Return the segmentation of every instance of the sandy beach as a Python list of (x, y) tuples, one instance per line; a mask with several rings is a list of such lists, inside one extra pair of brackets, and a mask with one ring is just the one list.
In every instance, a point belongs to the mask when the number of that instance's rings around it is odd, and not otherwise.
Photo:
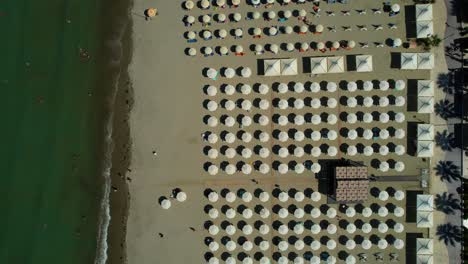
[[(382, 3), (368, 0), (355, 0), (352, 5), (331, 4), (321, 3), (324, 11), (336, 12), (336, 16), (321, 15), (320, 22), (325, 26), (367, 25), (372, 33), (358, 30), (335, 33), (327, 31), (318, 35), (309, 34), (305, 36), (280, 34), (274, 37), (265, 36), (256, 40), (247, 32), (247, 28), (289, 24), (298, 26), (300, 22), (294, 16), (282, 24), (274, 21), (253, 20), (222, 24), (213, 22), (209, 30), (244, 28), (244, 36), (240, 39), (229, 37), (224, 40), (214, 38), (208, 41), (198, 38), (198, 43), (187, 43), (184, 34), (189, 30), (200, 32), (204, 29), (199, 23), (191, 28), (185, 27), (183, 19), (188, 12), (182, 8), (182, 2), (135, 0), (132, 12), (133, 50), (129, 70), (131, 86), (133, 91), (133, 103), (129, 121), (130, 127), (131, 157), (130, 167), (125, 174), (130, 195), (126, 237), (126, 257), (128, 263), (175, 263), (206, 263), (205, 254), (208, 250), (204, 240), (209, 235), (203, 224), (209, 219), (203, 208), (209, 203), (203, 193), (208, 187), (219, 191), (223, 188), (254, 190), (260, 188), (271, 193), (276, 185), (283, 189), (296, 188), (301, 190), (318, 188), (318, 181), (310, 171), (298, 176), (292, 172), (282, 175), (273, 169), (266, 176), (255, 172), (250, 175), (228, 175), (221, 173), (210, 177), (202, 165), (211, 160), (202, 151), (208, 145), (203, 138), (203, 133), (207, 131), (221, 132), (222, 127), (210, 128), (203, 121), (204, 116), (212, 114), (203, 107), (203, 102), (209, 98), (202, 89), (208, 85), (215, 85), (245, 83), (265, 83), (271, 88), (278, 82), (340, 82), (344, 81), (401, 79), (406, 80), (431, 79), (431, 72), (427, 70), (415, 71), (404, 71), (392, 67), (392, 53), (408, 52), (406, 48), (376, 47), (373, 42), (387, 43), (389, 38), (400, 38), (406, 41), (405, 6), (414, 3), (409, 1), (401, 1), (402, 10), (398, 16), (390, 17), (386, 13), (380, 14), (343, 16), (339, 13), (345, 9), (353, 10), (359, 7), (369, 11), (374, 8), (382, 8)], [(351, 72), (311, 76), (302, 72), (307, 57), (339, 55), (355, 55), (368, 54), (373, 56), (373, 71), (366, 73)], [(257, 57), (250, 49), (252, 44), (284, 43), (289, 42), (333, 41), (351, 40), (371, 43), (369, 48), (342, 49), (324, 54), (318, 51), (269, 53)], [(370, 186), (382, 189), (390, 187), (406, 190), (421, 190), (416, 180), (421, 168), (430, 167), (429, 161), (406, 154), (401, 157), (391, 154), (386, 159), (404, 160), (407, 166), (403, 172), (390, 171), (383, 173), (371, 166), (373, 157), (360, 157), (356, 159), (369, 167), (369, 174), (388, 177), (402, 175), (416, 178), (413, 182), (376, 183)], [(298, 58), (299, 74), (294, 76), (268, 77), (257, 75), (258, 58)], [(254, 73), (250, 78), (237, 77), (231, 80), (221, 78), (216, 81), (210, 80), (201, 75), (204, 68), (236, 67), (251, 67)], [(241, 7), (205, 11), (195, 8), (189, 13), (195, 17), (205, 14), (240, 12), (244, 17), (248, 12), (256, 11), (260, 12), (301, 9), (307, 6), (291, 4), (285, 7), (278, 4), (268, 10), (262, 7), (256, 9), (242, 1)], [(218, 56), (204, 57), (199, 50), (206, 45), (214, 47), (220, 45), (243, 45), (246, 56)], [(388, 106), (387, 111), (402, 111), (406, 113), (406, 123), (391, 125), (406, 130), (408, 122), (430, 122), (430, 116), (415, 113), (411, 110)], [(182, 203), (172, 199), (172, 207), (168, 210), (162, 209), (157, 200), (161, 197), (171, 198), (173, 188), (180, 188), (189, 195), (187, 201)], [(267, 94), (252, 93), (241, 98), (252, 100), (259, 98), (273, 102), (276, 97), (287, 99), (292, 96), (303, 98), (310, 95), (306, 92), (300, 95), (290, 92), (280, 96), (271, 89)], [(272, 117), (277, 109), (272, 107), (265, 114), (270, 118), (271, 126), (263, 127), (255, 123), (247, 131), (264, 130), (271, 134), (277, 125), (273, 123)], [(337, 108), (320, 107), (320, 111), (338, 115), (348, 109), (340, 104)], [(142, 13), (149, 7), (158, 8), (158, 16), (146, 21)], [(399, 91), (390, 90), (392, 94), (406, 96), (408, 103), (415, 99), (409, 90)], [(333, 97), (338, 99), (353, 95), (340, 87)], [(414, 223), (407, 223), (406, 232), (421, 232), (427, 235), (427, 230), (416, 229)], [(347, 139), (340, 136), (334, 141), (329, 141), (330, 145), (339, 148)], [(195, 47), (199, 53), (194, 57), (188, 57), (184, 51), (189, 47)], [(336, 127), (357, 128), (340, 120)], [(383, 96), (384, 92), (377, 89), (369, 93), (374, 96)], [(385, 26), (383, 30), (372, 30), (373, 24), (381, 24)], [(280, 142), (272, 138), (268, 144), (269, 149)], [(396, 140), (404, 146), (411, 145), (411, 140)], [(214, 100), (220, 101), (226, 96), (219, 91)], [(351, 158), (339, 151), (336, 159)], [(320, 91), (315, 97), (330, 96), (326, 91)], [(398, 29), (389, 29), (387, 23), (397, 23)], [(331, 126), (325, 122), (312, 128), (325, 128)], [(253, 157), (243, 160), (252, 165), (257, 158)], [(365, 111), (380, 111), (380, 106), (374, 106)], [(237, 115), (243, 111), (236, 109), (228, 114)], [(264, 222), (271, 223), (278, 219), (273, 216)], [(295, 125), (286, 125), (282, 130), (293, 129)], [(265, 113), (255, 108), (250, 114)], [(444, 54), (436, 53), (435, 58), (436, 62)], [(404, 251), (400, 251), (400, 260), (404, 261)], [(307, 113), (305, 109), (294, 112), (302, 114)], [(378, 202), (374, 197), (366, 203)], [(276, 158), (272, 156), (268, 160), (271, 164)], [(421, 52), (419, 47), (409, 52)], [(256, 142), (245, 144), (253, 148)], [(361, 138), (355, 142), (366, 144)], [(219, 163), (223, 158), (218, 158), (213, 163)], [(318, 19), (308, 15), (313, 22)], [(233, 100), (242, 97), (235, 94)], [(319, 159), (307, 157), (315, 162)], [(404, 203), (394, 203), (403, 207)]]

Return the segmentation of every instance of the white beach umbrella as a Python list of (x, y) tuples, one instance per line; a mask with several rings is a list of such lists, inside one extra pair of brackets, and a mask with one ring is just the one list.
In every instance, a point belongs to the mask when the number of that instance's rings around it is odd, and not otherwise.
[(321, 119), (320, 115), (316, 114), (312, 116), (311, 120), (312, 124), (317, 125), (321, 123)]
[(272, 11), (270, 11), (267, 13), (267, 17), (270, 19), (272, 19), (276, 18), (276, 12)]
[(278, 135), (278, 139), (280, 142), (284, 142), (288, 140), (288, 138), (289, 138), (287, 133), (283, 131), (281, 131)]
[(388, 214), (388, 209), (385, 207), (380, 207), (378, 211), (378, 215), (381, 217), (386, 217)]
[(351, 223), (350, 223), (346, 226), (346, 230), (349, 234), (353, 234), (356, 230), (356, 228), (355, 224)]
[(311, 166), (311, 171), (314, 173), (319, 173), (321, 170), (321, 165), (318, 163), (313, 163)]
[(241, 108), (244, 110), (248, 111), (252, 108), (252, 104), (250, 100), (243, 100), (241, 104)]
[(187, 197), (187, 194), (185, 192), (181, 191), (179, 191), (176, 195), (176, 199), (177, 201), (182, 202), (186, 201)]
[(279, 52), (279, 48), (278, 45), (274, 44), (271, 44), (269, 49), (272, 53), (277, 54)]
[(378, 226), (378, 231), (381, 233), (386, 233), (388, 230), (388, 225), (384, 223), (380, 223)]
[(346, 262), (346, 264), (355, 264), (357, 262), (356, 258), (352, 255), (348, 255), (345, 260)]
[(160, 204), (162, 208), (167, 210), (168, 209), (170, 208), (172, 204), (170, 200), (166, 199), (163, 199), (160, 203)]
[(227, 258), (225, 262), (227, 264), (236, 264), (237, 263), (234, 257), (231, 256)]
[(300, 115), (296, 115), (294, 118), (294, 124), (298, 125), (299, 126), (304, 124), (305, 122), (304, 116)]
[(304, 89), (304, 84), (300, 82), (296, 82), (294, 85), (294, 91), (297, 93), (301, 93), (303, 92), (305, 88)]
[(208, 246), (211, 252), (216, 252), (219, 248), (219, 244), (215, 241), (211, 241), (213, 242), (210, 242)]
[(234, 192), (230, 191), (231, 192), (228, 192), (225, 196), (226, 201), (229, 203), (233, 203), (236, 199), (237, 198)]
[(379, 166), (379, 170), (383, 172), (387, 172), (389, 169), (389, 163), (385, 161), (382, 161)]
[(397, 190), (394, 195), (394, 198), (399, 201), (402, 201), (405, 197), (405, 192), (401, 190)]
[(233, 78), (235, 75), (235, 70), (232, 68), (227, 68), (224, 72), (225, 77), (228, 78)]
[(298, 256), (295, 258), (294, 259), (293, 263), (296, 264), (304, 264), (305, 262), (304, 258), (300, 256)]
[(382, 107), (387, 107), (389, 105), (389, 101), (388, 97), (380, 97), (379, 100), (379, 105)]
[(229, 251), (233, 251), (235, 250), (237, 245), (236, 244), (235, 242), (231, 240), (232, 241), (228, 241), (225, 245), (226, 249)]
[(218, 124), (218, 119), (216, 117), (212, 116), (210, 116), (207, 121), (208, 126), (212, 127), (216, 127)]
[(213, 53), (213, 49), (210, 47), (208, 46), (203, 48), (203, 52), (205, 55), (209, 55)]
[(329, 98), (327, 101), (327, 106), (330, 108), (336, 108), (336, 107), (338, 103), (336, 99), (334, 98)]
[(362, 215), (365, 217), (369, 217), (371, 216), (373, 212), (372, 211), (369, 207), (365, 207), (362, 212)]
[(280, 115), (282, 116), (279, 116), (277, 121), (278, 125), (282, 126), (286, 126), (288, 123), (288, 118), (286, 116)]
[(249, 164), (244, 164), (243, 166), (242, 164), (241, 170), (243, 174), (247, 175), (251, 174), (252, 170), (252, 166)]
[(313, 208), (310, 213), (312, 218), (318, 218), (321, 214), (320, 210), (317, 208)]
[(261, 36), (262, 34), (262, 30), (259, 28), (257, 27), (253, 29), (253, 34), (256, 36)]
[(329, 114), (327, 118), (327, 122), (332, 125), (336, 124), (338, 120), (337, 116), (334, 114)]
[(236, 213), (234, 209), (230, 208), (231, 209), (226, 210), (225, 214), (228, 219), (233, 219), (236, 215)]
[(262, 147), (259, 151), (259, 156), (263, 158), (267, 158), (270, 154), (270, 153), (269, 149)]
[(330, 250), (332, 250), (336, 248), (336, 244), (337, 245), (335, 240), (331, 239), (326, 243), (327, 248)]
[(353, 108), (357, 106), (357, 101), (355, 97), (349, 97), (347, 100), (347, 106)]
[(204, 9), (206, 9), (210, 7), (210, 1), (206, 0), (202, 0), (200, 3), (201, 7)]
[(335, 92), (337, 89), (337, 84), (334, 82), (328, 82), (327, 85), (327, 91), (330, 92)]
[(227, 35), (227, 31), (224, 29), (219, 29), (221, 30), (217, 31), (219, 37), (221, 38), (225, 38)]
[(268, 30), (269, 35), (272, 36), (276, 35), (278, 33), (278, 29), (277, 28), (272, 26), (272, 28), (271, 26)]
[(318, 234), (321, 230), (321, 229), (320, 225), (316, 224), (315, 224), (311, 226), (311, 233), (314, 234)]
[(243, 194), (242, 192), (241, 198), (244, 202), (249, 203), (253, 198), (252, 194), (249, 192), (244, 192)]
[(259, 263), (262, 264), (270, 264), (272, 263), (270, 259), (267, 257), (263, 256), (260, 260)]
[(311, 155), (314, 157), (319, 157), (321, 154), (321, 149), (318, 147), (313, 147), (311, 151)]
[(402, 172), (405, 168), (405, 163), (401, 161), (399, 161), (395, 163), (395, 165), (394, 169), (398, 172)]
[(234, 158), (236, 155), (236, 151), (232, 148), (227, 148), (224, 153), (225, 156), (230, 159)]
[(299, 31), (302, 33), (307, 33), (308, 31), (309, 30), (307, 25), (302, 25), (301, 27), (300, 25)]
[(215, 191), (211, 191), (208, 195), (208, 200), (213, 203), (218, 201), (219, 197), (219, 196)]
[(406, 104), (406, 100), (405, 97), (401, 96), (397, 96), (395, 99), (395, 105), (398, 106), (404, 106)]
[(244, 50), (242, 45), (236, 45), (235, 48), (235, 52), (238, 53), (242, 53)]
[(329, 224), (327, 227), (327, 232), (330, 234), (335, 234), (337, 230), (337, 229), (336, 225), (332, 224)]
[(215, 86), (211, 85), (209, 86), (208, 86), (206, 91), (207, 95), (211, 96), (215, 96), (217, 93), (217, 88)]
[(256, 44), (255, 47), (255, 51), (257, 55), (263, 54), (261, 53), (264, 51), (264, 47), (260, 44)]
[(301, 208), (297, 208), (294, 212), (294, 217), (300, 219), (304, 217), (305, 213), (303, 209)]
[(358, 136), (358, 134), (356, 130), (354, 129), (350, 129), (347, 134), (347, 137), (351, 140), (355, 140)]
[(370, 91), (372, 90), (374, 86), (372, 82), (373, 81), (366, 81), (363, 83), (363, 87), (364, 91)]
[(207, 104), (207, 109), (212, 112), (216, 111), (218, 107), (218, 104), (214, 101), (209, 101)]
[(278, 260), (278, 264), (288, 264), (289, 262), (288, 258), (284, 256), (281, 256)]
[(315, 26), (315, 32), (321, 33), (322, 31), (323, 33), (324, 27), (324, 26), (320, 24), (319, 24)]
[(264, 142), (262, 143), (269, 141), (270, 137), (268, 133), (264, 132), (261, 132), (259, 136), (259, 138), (260, 142)]
[(355, 156), (356, 155), (358, 151), (357, 152), (357, 147), (353, 145), (350, 145), (347, 150), (347, 155), (351, 156)]
[(268, 100), (264, 99), (261, 99), (259, 103), (259, 107), (260, 109), (265, 110), (269, 109), (270, 104)]
[(361, 245), (363, 249), (368, 250), (372, 247), (372, 242), (370, 240), (366, 239), (362, 241)]
[[(314, 191), (311, 195), (311, 200), (315, 202), (316, 202), (320, 201), (321, 197), (321, 195), (318, 191)], [(319, 212), (320, 214), (320, 211)]]
[(300, 251), (300, 250), (304, 249), (305, 245), (304, 241), (302, 240), (297, 240), (294, 244), (295, 249)]
[(395, 216), (400, 217), (402, 217), (404, 214), (404, 209), (401, 207), (396, 207), (394, 211)]
[(234, 13), (233, 16), (234, 21), (239, 22), (242, 18), (241, 14), (239, 13)]
[(283, 94), (287, 92), (288, 90), (288, 85), (285, 83), (280, 83), (277, 88), (279, 93)]
[(302, 44), (301, 42), (301, 50), (303, 51), (307, 51), (309, 48), (310, 47), (308, 43), (307, 42), (303, 42)]
[(289, 246), (287, 242), (285, 241), (280, 241), (278, 244), (278, 249), (281, 251), (285, 251), (287, 250)]
[(252, 118), (249, 116), (243, 116), (240, 123), (241, 123), (242, 126), (247, 127), (251, 125), (252, 123)]
[(283, 202), (283, 203), (288, 201), (289, 197), (289, 195), (285, 192), (280, 192), (278, 196), (278, 200), (281, 202)]
[(353, 92), (357, 90), (357, 83), (353, 81), (351, 81), (347, 83), (347, 90), (351, 92)]
[(372, 226), (368, 223), (364, 223), (361, 228), (362, 231), (366, 234), (370, 233), (372, 230)]
[(347, 116), (347, 122), (351, 124), (353, 124), (357, 122), (357, 115), (354, 113), (349, 113)]
[(397, 249), (403, 249), (405, 245), (404, 241), (401, 239), (397, 239), (393, 242), (393, 246)]
[(335, 140), (338, 136), (337, 132), (334, 130), (330, 130), (327, 132), (327, 136), (329, 140)]
[(185, 8), (189, 10), (193, 9), (193, 8), (195, 5), (193, 1), (189, 0), (184, 3)]
[(265, 126), (269, 124), (269, 120), (267, 116), (263, 115), (261, 115), (258, 120), (258, 122), (261, 126)]
[(242, 260), (242, 264), (252, 264), (254, 263), (251, 257), (247, 256), (249, 257), (246, 257)]
[(235, 103), (234, 102), (230, 100), (226, 100), (224, 103), (224, 107), (227, 111), (231, 111), (234, 110), (235, 106)]
[(336, 217), (337, 213), (336, 209), (332, 208), (329, 208), (327, 211), (327, 217), (332, 219)]
[(285, 34), (289, 34), (288, 35), (292, 33), (293, 32), (293, 28), (290, 26), (285, 26), (284, 29)]
[(233, 143), (235, 141), (236, 137), (233, 133), (229, 132), (224, 136), (224, 140), (228, 143)]
[(311, 242), (310, 246), (312, 250), (316, 250), (315, 251), (320, 249), (321, 245), (321, 243), (319, 241), (315, 240), (312, 242)]
[(294, 134), (294, 140), (300, 142), (304, 140), (305, 138), (305, 134), (301, 131), (296, 131)]
[(225, 230), (227, 234), (231, 236), (235, 234), (237, 230), (234, 225), (230, 224), (231, 225), (226, 226)]
[(389, 195), (387, 191), (380, 191), (379, 196), (378, 195), (379, 200), (383, 201), (387, 201), (389, 197)]
[(202, 34), (203, 34), (203, 38), (206, 39), (208, 39), (212, 37), (212, 32), (208, 30), (204, 30)]
[(220, 14), (217, 14), (217, 18), (218, 22), (222, 22), (221, 23), (225, 22), (227, 17), (226, 16), (226, 15), (222, 13), (218, 13)]
[(252, 74), (252, 69), (251, 71), (250, 67), (243, 67), (241, 71), (242, 78), (243, 77), (247, 78), (250, 77)]
[(252, 226), (247, 224), (248, 225), (244, 225), (242, 228), (242, 230), (243, 234), (248, 235), (252, 234), (253, 230)]
[(216, 257), (211, 257), (208, 262), (208, 264), (219, 264), (220, 263), (218, 258)]
[(311, 138), (313, 141), (317, 141), (321, 139), (321, 133), (318, 131), (313, 131), (311, 134)]
[(264, 191), (259, 194), (259, 199), (261, 202), (265, 202), (269, 201), (270, 197), (268, 193)]
[[(260, 250), (265, 251), (269, 249), (270, 248), (270, 244), (269, 242), (264, 240), (265, 241), (261, 241), (259, 244), (259, 246)], [(269, 261), (268, 264), (270, 263)]]
[(394, 226), (394, 228), (393, 228), (396, 233), (402, 233), (404, 230), (404, 225), (400, 223), (396, 223)]
[(350, 218), (355, 216), (356, 212), (357, 211), (353, 208), (355, 207), (349, 207), (345, 210), (347, 211), (345, 212), (347, 217), (351, 217)]
[(218, 167), (215, 165), (210, 165), (208, 168), (208, 173), (211, 175), (216, 175), (218, 172)]
[(388, 246), (388, 242), (384, 239), (380, 239), (378, 242), (378, 248), (382, 250), (386, 249)]
[[(246, 132), (242, 133), (242, 134), (241, 138), (243, 142), (249, 143), (252, 139), (253, 138), (251, 133), (247, 132)], [(246, 153), (251, 153), (251, 150), (247, 148), (245, 148)], [(242, 154), (243, 156), (245, 155), (243, 154)], [(249, 155), (248, 157), (250, 157)], [(243, 152), (244, 154), (244, 151)]]
[(195, 22), (195, 17), (190, 15), (191, 16), (187, 16), (186, 18), (186, 22), (192, 24)]
[(286, 50), (290, 52), (294, 50), (295, 48), (293, 43), (287, 43), (286, 46)]
[(350, 239), (346, 242), (346, 244), (345, 245), (348, 250), (353, 250), (356, 246), (356, 242), (354, 240)]
[(218, 234), (219, 232), (219, 227), (215, 225), (211, 225), (208, 229), (210, 235), (214, 235), (213, 236)]
[(269, 89), (269, 87), (265, 84), (261, 84), (258, 89), (260, 94), (264, 94), (263, 95), (268, 93)]
[(295, 234), (299, 235), (303, 233), (304, 232), (304, 228), (303, 224), (297, 224), (295, 225), (293, 230)]
[(395, 132), (395, 137), (398, 139), (402, 139), (404, 138), (406, 134), (405, 130), (401, 129), (397, 129)]
[(369, 140), (373, 138), (373, 134), (372, 130), (368, 129), (365, 129), (363, 133), (363, 137), (364, 139)]
[(269, 233), (270, 231), (270, 227), (268, 225), (264, 224), (260, 226), (259, 229), (260, 234), (265, 235)]
[(380, 146), (379, 150), (379, 154), (384, 156), (388, 155), (389, 151), (389, 148), (385, 145), (381, 145), (383, 146)]
[(364, 113), (363, 118), (363, 122), (366, 123), (371, 123), (373, 122), (373, 118), (372, 114), (368, 113)]
[(197, 54), (197, 50), (194, 48), (189, 48), (188, 53), (190, 56), (196, 56)]
[(280, 156), (282, 158), (287, 158), (285, 157), (289, 156), (289, 152), (287, 148), (285, 147), (283, 147), (279, 149), (278, 152), (278, 156)]
[(373, 101), (372, 97), (365, 97), (363, 100), (363, 105), (366, 107), (372, 107), (374, 103), (374, 99)]
[(395, 121), (398, 123), (403, 123), (405, 121), (405, 117), (404, 113), (399, 112), (399, 114), (398, 112), (395, 116)]
[(320, 257), (316, 256), (312, 256), (312, 258), (310, 260), (310, 264), (320, 264), (321, 260)]
[(379, 83), (379, 86), (380, 90), (385, 91), (389, 89), (389, 82), (385, 80), (381, 80)]
[(303, 148), (301, 147), (296, 147), (294, 150), (294, 156), (299, 158), (303, 156), (304, 156), (305, 152)]
[(312, 82), (310, 86), (310, 88), (311, 92), (316, 93), (320, 91), (321, 90), (320, 85), (320, 84), (316, 82)]
[(382, 123), (388, 123), (390, 119), (389, 115), (386, 113), (380, 113), (379, 120)]
[(328, 148), (327, 153), (329, 156), (333, 157), (337, 155), (338, 151), (336, 147), (331, 146), (331, 147)]

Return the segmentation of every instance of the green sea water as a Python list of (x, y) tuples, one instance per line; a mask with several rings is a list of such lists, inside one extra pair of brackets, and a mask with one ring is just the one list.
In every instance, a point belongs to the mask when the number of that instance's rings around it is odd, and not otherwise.
[[(98, 28), (99, 0), (1, 0), (0, 5), (0, 107), (1, 111), (0, 138), (1, 142), (0, 151), (0, 264), (14, 264), (93, 263), (96, 252), (96, 236), (98, 228), (98, 215), (102, 186), (99, 164), (102, 116), (99, 105), (101, 100), (96, 89), (96, 54), (98, 43)], [(88, 52), (91, 58), (86, 60), (80, 56), (80, 49)]]

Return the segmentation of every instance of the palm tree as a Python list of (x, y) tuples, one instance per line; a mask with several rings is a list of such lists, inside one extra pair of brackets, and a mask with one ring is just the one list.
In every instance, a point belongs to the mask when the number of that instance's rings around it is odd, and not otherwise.
[(460, 200), (456, 198), (452, 197), (455, 195), (453, 193), (449, 193), (445, 192), (441, 194), (437, 194), (435, 200), (436, 209), (445, 213), (446, 214), (455, 214), (455, 210), (459, 210), (461, 209)]
[(450, 223), (446, 223), (448, 224), (439, 225), (437, 228), (436, 234), (439, 238), (439, 242), (443, 240), (446, 245), (456, 246), (455, 245), (455, 243), (460, 243), (462, 239), (462, 235), (461, 228)]
[(452, 94), (454, 93), (454, 90), (452, 82), (452, 73), (450, 72), (446, 73), (442, 73), (438, 75), (437, 80), (437, 84), (445, 93)]
[(445, 129), (442, 133), (438, 132), (437, 132), (435, 137), (436, 145), (440, 147), (441, 147), (442, 150), (447, 151), (452, 151), (455, 146), (455, 135), (452, 133), (450, 133), (446, 130)]
[(439, 102), (435, 104), (435, 110), (436, 114), (446, 120), (450, 118), (455, 117), (455, 108), (454, 103), (453, 103), (448, 100), (440, 100)]
[(450, 183), (454, 180), (458, 182), (461, 178), (460, 168), (451, 161), (439, 161), (435, 168), (436, 174), (438, 176), (441, 178), (441, 181), (446, 181)]

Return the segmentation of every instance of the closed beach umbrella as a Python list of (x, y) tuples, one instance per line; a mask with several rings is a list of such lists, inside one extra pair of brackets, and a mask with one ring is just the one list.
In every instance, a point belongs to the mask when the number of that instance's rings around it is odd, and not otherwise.
[(356, 209), (355, 211), (354, 207), (349, 207), (345, 210), (347, 211), (345, 212), (347, 217), (354, 217), (356, 213)]
[(395, 163), (395, 167), (394, 167), (397, 172), (402, 172), (405, 168), (405, 163), (401, 161), (399, 161)]
[[(270, 245), (268, 241), (261, 241), (259, 244), (259, 246), (260, 250), (265, 251), (269, 249), (270, 247)], [(269, 261), (268, 264), (270, 263)]]
[(402, 201), (405, 197), (405, 192), (400, 190), (397, 190), (394, 195), (394, 198), (399, 201)]
[(215, 225), (211, 225), (208, 229), (210, 235), (217, 235), (219, 232), (219, 228)]
[(170, 200), (166, 199), (163, 199), (160, 203), (160, 204), (162, 208), (167, 210), (168, 209), (170, 208), (172, 204)]
[(380, 207), (378, 211), (378, 215), (382, 217), (386, 217), (388, 214), (388, 209), (385, 207)]
[(383, 172), (387, 172), (389, 170), (389, 166), (388, 162), (384, 161), (382, 162), (381, 162), (379, 166), (379, 170)]
[(337, 116), (333, 114), (329, 114), (327, 118), (327, 122), (332, 125), (336, 124), (338, 119), (337, 120)]
[(388, 225), (384, 223), (380, 223), (378, 226), (378, 231), (381, 233), (386, 233), (388, 230)]
[(320, 164), (316, 163), (315, 163), (311, 165), (311, 171), (314, 173), (319, 173), (321, 171), (321, 167)]
[(211, 175), (216, 175), (218, 172), (218, 167), (215, 165), (210, 165), (208, 168), (208, 173)]
[(388, 123), (390, 119), (389, 115), (386, 113), (381, 113), (379, 117), (380, 122), (383, 123)]
[(352, 145), (350, 146), (349, 146), (347, 150), (347, 154), (351, 156), (355, 156), (357, 153), (357, 147), (353, 145)]
[(336, 225), (332, 224), (329, 224), (327, 227), (327, 232), (330, 234), (335, 234), (337, 230), (337, 229)]
[(402, 233), (404, 230), (404, 225), (400, 223), (396, 223), (394, 226), (394, 231), (397, 233)]
[(285, 192), (281, 192), (280, 194), (279, 192), (278, 199), (281, 202), (287, 202), (289, 198), (288, 194)]
[(372, 90), (374, 85), (373, 84), (371, 81), (366, 81), (363, 83), (363, 87), (364, 91), (370, 91)]
[(367, 207), (363, 209), (362, 214), (364, 217), (369, 217), (371, 216), (373, 212), (372, 212), (371, 208)]
[(395, 99), (395, 105), (398, 106), (404, 106), (406, 102), (406, 101), (405, 97), (401, 96), (397, 96)]
[(348, 250), (353, 250), (356, 246), (356, 244), (354, 240), (350, 239), (346, 242), (346, 244), (345, 245)]
[(338, 103), (336, 99), (334, 98), (329, 98), (327, 101), (327, 106), (330, 108), (336, 108), (336, 107)]
[(380, 90), (385, 91), (389, 89), (389, 85), (388, 81), (384, 80), (381, 80), (379, 84), (379, 89), (382, 89)]
[(403, 249), (403, 248), (405, 244), (403, 240), (401, 239), (396, 239), (393, 244), (393, 246), (397, 249)]
[(331, 92), (335, 92), (337, 89), (337, 84), (334, 82), (328, 82), (327, 85), (327, 91)]
[(396, 207), (394, 211), (395, 216), (400, 217), (402, 217), (404, 214), (404, 209), (401, 207)]
[(347, 122), (351, 124), (353, 124), (357, 122), (357, 115), (353, 113), (349, 113), (347, 116)]
[(384, 156), (388, 155), (389, 151), (389, 148), (387, 146), (383, 145), (381, 146), (380, 146), (379, 150), (379, 154)]
[(310, 246), (312, 250), (316, 250), (320, 249), (321, 245), (319, 241), (315, 240), (312, 242), (311, 242)]
[(187, 194), (185, 192), (181, 191), (179, 191), (176, 196), (176, 200), (180, 202), (182, 202), (186, 201), (187, 197)]
[(347, 137), (351, 140), (355, 140), (358, 136), (358, 134), (356, 130), (354, 129), (350, 129), (348, 132)]
[(378, 242), (378, 248), (384, 250), (382, 249), (386, 249), (388, 246), (388, 242), (384, 239), (380, 239)]
[[(320, 201), (321, 197), (321, 195), (318, 191), (314, 191), (311, 195), (311, 200), (315, 202), (316, 202)], [(319, 212), (320, 214), (320, 211)]]
[(373, 134), (372, 130), (368, 129), (365, 129), (363, 133), (363, 137), (364, 139), (369, 140), (373, 138)]
[(302, 174), (305, 170), (305, 166), (303, 164), (299, 163), (295, 165), (294, 171), (299, 174)]
[(372, 242), (370, 240), (366, 239), (362, 241), (361, 245), (363, 249), (368, 250), (372, 247)]
[(270, 229), (268, 225), (264, 224), (260, 226), (259, 231), (261, 234), (265, 235), (269, 233), (270, 231)]
[[(312, 218), (318, 218), (321, 214), (320, 210), (318, 208), (314, 208), (310, 211), (312, 212), (310, 213)], [(317, 226), (319, 227), (318, 224)]]
[(398, 112), (395, 116), (395, 121), (398, 123), (403, 123), (405, 121), (405, 117), (404, 113), (399, 112), (399, 114)]
[(327, 151), (327, 153), (328, 155), (333, 157), (337, 155), (338, 152), (336, 147), (329, 147)]
[(395, 137), (398, 139), (403, 139), (405, 136), (406, 135), (405, 130), (401, 129), (397, 129), (395, 132)]
[(294, 140), (300, 142), (304, 140), (305, 138), (305, 136), (303, 132), (301, 131), (296, 131), (294, 135)]
[(346, 228), (346, 230), (349, 234), (353, 234), (356, 230), (356, 226), (352, 223), (349, 223)]
[(357, 106), (357, 101), (355, 97), (349, 97), (347, 100), (347, 106), (353, 108)]
[(357, 90), (357, 83), (353, 81), (349, 82), (347, 84), (347, 90), (351, 92), (353, 92)]
[(336, 217), (337, 213), (336, 209), (332, 208), (329, 208), (327, 211), (327, 217), (332, 219)]
[(404, 90), (406, 86), (406, 82), (403, 80), (397, 80), (395, 83), (395, 89), (398, 90)]
[(311, 151), (311, 155), (314, 157), (319, 157), (321, 155), (321, 151), (319, 147), (313, 147)]
[(329, 250), (332, 250), (336, 248), (336, 241), (332, 239), (330, 239), (327, 243), (326, 245)]
[(241, 71), (241, 75), (246, 78), (250, 77), (252, 73), (251, 69), (248, 67), (243, 67)]
[(261, 142), (265, 142), (269, 141), (270, 137), (268, 133), (264, 132), (261, 132), (259, 136), (260, 143)]
[(381, 107), (385, 107), (389, 105), (389, 101), (388, 97), (383, 97), (379, 98), (379, 104)]
[(379, 200), (383, 201), (387, 201), (389, 196), (388, 194), (389, 193), (385, 191), (381, 191), (379, 194)]
[(367, 234), (371, 232), (372, 230), (372, 226), (368, 223), (366, 223), (362, 225), (362, 228), (361, 228), (363, 232)]
[(371, 98), (373, 97), (365, 97), (363, 100), (363, 105), (366, 107), (372, 107), (374, 102), (375, 101)]

